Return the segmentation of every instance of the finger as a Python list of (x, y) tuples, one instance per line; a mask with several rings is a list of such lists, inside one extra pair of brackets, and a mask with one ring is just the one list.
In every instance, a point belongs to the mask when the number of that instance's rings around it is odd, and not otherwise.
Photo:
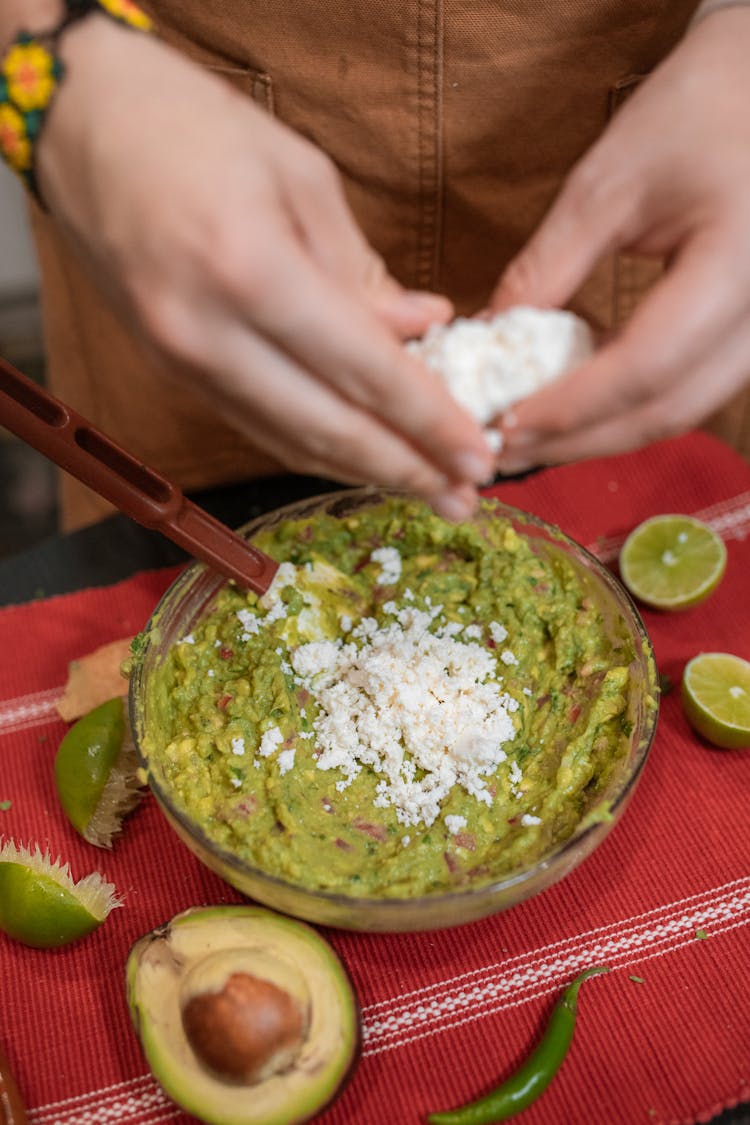
[[(236, 307), (248, 326), (252, 326), (303, 368), (313, 372), (336, 393), (372, 415), (420, 451), (422, 455), (458, 483), (483, 483), (492, 472), (493, 458), (478, 422), (453, 399), (441, 378), (412, 356), (364, 303), (318, 269), (315, 263), (287, 242), (283, 251), (277, 253), (262, 284), (245, 293), (241, 276), (234, 279)], [(294, 301), (281, 304), (278, 293), (294, 293)]]
[(421, 337), (432, 324), (447, 324), (454, 316), (454, 307), (449, 299), (444, 296), (424, 291), (404, 290), (390, 277), (391, 284), (380, 285), (365, 295), (373, 310), (400, 339), (405, 340)]
[[(341, 398), (327, 385), (314, 382), (306, 372), (264, 340), (227, 317), (217, 316), (204, 336), (202, 349), (196, 346), (189, 377), (198, 391), (203, 394), (234, 428), (247, 436), (255, 445), (291, 469), (355, 483), (373, 483), (405, 489), (424, 497), (450, 518), (468, 518), (476, 505), (476, 489), (455, 486), (401, 437), (372, 416)], [(217, 398), (215, 387), (209, 388), (199, 370), (201, 363), (222, 371), (221, 396)]]
[(446, 297), (428, 292), (405, 290), (389, 273), (383, 261), (370, 246), (356, 222), (347, 203), (338, 175), (326, 159), (315, 153), (305, 164), (306, 174), (294, 174), (283, 185), (291, 212), (296, 220), (300, 239), (323, 272), (344, 284), (358, 290), (379, 316), (403, 339), (422, 335), (430, 324), (447, 322), (453, 314), (453, 305)]
[(600, 349), (591, 361), (523, 403), (513, 412), (512, 425), (503, 431), (508, 450), (537, 447), (554, 436), (590, 427), (617, 413), (632, 410), (661, 392), (665, 393), (707, 355), (716, 350), (744, 313), (743, 295), (733, 281), (726, 250), (707, 238), (694, 238), (639, 307), (620, 336)]
[(710, 354), (688, 371), (682, 380), (629, 411), (540, 444), (533, 448), (503, 453), (498, 468), (504, 473), (517, 473), (538, 464), (551, 464), (622, 453), (686, 431), (698, 425), (717, 410), (750, 380), (750, 324), (745, 323), (730, 335), (719, 350)]
[(611, 164), (605, 163), (597, 148), (592, 150), (572, 172), (544, 219), (521, 251), (507, 266), (490, 300), (490, 309), (500, 311), (519, 304), (546, 307), (564, 305), (581, 285), (600, 258), (622, 244), (623, 234), (636, 203), (632, 193), (630, 198), (611, 173)]

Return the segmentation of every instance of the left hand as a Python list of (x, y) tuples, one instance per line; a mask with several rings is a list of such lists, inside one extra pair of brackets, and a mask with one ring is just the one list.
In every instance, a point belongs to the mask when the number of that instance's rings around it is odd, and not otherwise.
[(621, 332), (576, 371), (519, 405), (505, 421), (501, 471), (514, 472), (536, 465), (622, 452), (693, 427), (729, 399), (750, 377), (750, 66), (750, 7), (719, 9), (695, 26), (617, 115), (604, 134), (575, 167), (544, 221), (503, 275), (490, 303), (494, 311), (522, 303), (544, 307), (565, 305), (603, 255), (622, 250), (667, 258), (667, 270)]

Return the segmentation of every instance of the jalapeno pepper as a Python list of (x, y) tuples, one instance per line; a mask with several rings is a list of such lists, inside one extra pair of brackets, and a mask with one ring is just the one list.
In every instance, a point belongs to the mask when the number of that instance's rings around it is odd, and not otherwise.
[(426, 1118), (430, 1125), (493, 1125), (522, 1111), (543, 1093), (559, 1069), (568, 1051), (574, 1034), (577, 1006), (577, 994), (582, 983), (591, 976), (608, 971), (607, 967), (600, 966), (588, 969), (580, 974), (565, 990), (555, 1005), (542, 1040), (524, 1063), (505, 1082), (482, 1098), (450, 1111), (432, 1113)]

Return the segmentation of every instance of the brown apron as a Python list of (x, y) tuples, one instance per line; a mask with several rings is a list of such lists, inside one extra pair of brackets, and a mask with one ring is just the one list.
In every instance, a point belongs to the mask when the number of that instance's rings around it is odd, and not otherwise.
[[(149, 6), (165, 39), (225, 78), (327, 152), (340, 170), (351, 206), (370, 241), (404, 285), (447, 293), (464, 313), (484, 305), (503, 267), (543, 216), (568, 170), (598, 136), (619, 103), (679, 40), (698, 0), (494, 0), (214, 0), (151, 0)], [(267, 472), (275, 467), (221, 421), (207, 417), (205, 407), (163, 381), (152, 360), (128, 334), (46, 215), (34, 214), (42, 271), (50, 385), (59, 395), (187, 489), (209, 486)], [(622, 322), (655, 274), (655, 265), (629, 256), (603, 262), (573, 304), (600, 327)], [(69, 478), (64, 485), (64, 523), (71, 528), (100, 517), (107, 509), (103, 502)]]

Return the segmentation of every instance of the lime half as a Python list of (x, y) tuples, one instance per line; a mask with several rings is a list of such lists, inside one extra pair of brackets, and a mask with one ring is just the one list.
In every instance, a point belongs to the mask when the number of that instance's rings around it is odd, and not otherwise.
[(685, 668), (682, 685), (682, 697), (685, 714), (694, 729), (714, 745), (730, 749), (750, 748), (750, 663), (732, 654), (720, 653), (701, 653), (692, 659)]
[(681, 610), (697, 604), (706, 598), (719, 584), (726, 566), (726, 548), (722, 540), (709, 526), (690, 516), (667, 513), (647, 519), (632, 531), (621, 548), (619, 563), (622, 580), (633, 596), (646, 605), (665, 610)]
[(19, 942), (38, 948), (51, 948), (65, 945), (86, 935), (98, 927), (114, 907), (121, 905), (115, 893), (115, 888), (96, 871), (76, 882), (70, 877), (69, 866), (59, 860), (52, 861), (48, 852), (42, 853), (37, 846), (33, 852), (8, 840), (0, 849), (0, 929)]
[(72, 825), (88, 842), (100, 847), (111, 847), (113, 838), (120, 832), (123, 819), (139, 801), (143, 791), (137, 780), (137, 762), (122, 698), (118, 697), (101, 704), (76, 722), (63, 738), (56, 755), (54, 768), (56, 785), (61, 804)]

